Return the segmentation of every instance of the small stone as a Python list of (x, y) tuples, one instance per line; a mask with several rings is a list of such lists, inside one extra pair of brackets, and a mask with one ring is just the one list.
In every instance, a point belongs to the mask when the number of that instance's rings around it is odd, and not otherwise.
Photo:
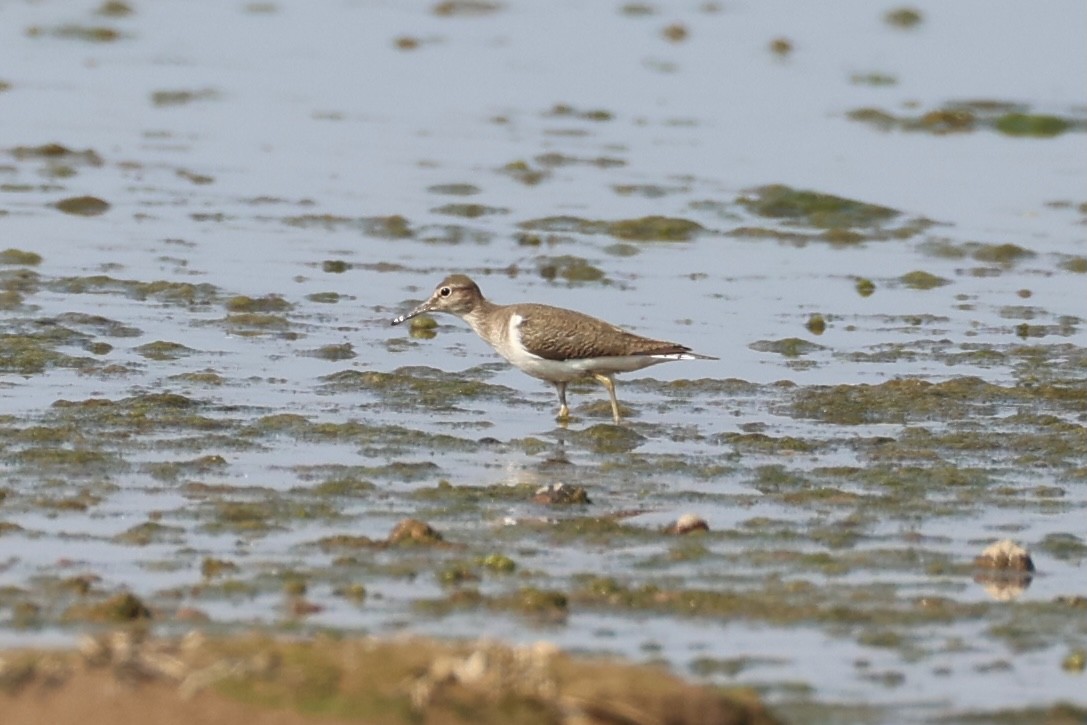
[(287, 610), (292, 617), (303, 617), (318, 613), (323, 611), (324, 607), (309, 600), (302, 597), (289, 597), (287, 604)]
[(709, 531), (708, 523), (702, 518), (695, 514), (688, 513), (680, 516), (676, 521), (664, 528), (664, 533), (674, 535), (684, 535), (696, 531)]
[(533, 495), (533, 502), (539, 504), (550, 505), (591, 504), (585, 488), (572, 486), (564, 483), (555, 483), (537, 489)]
[(392, 530), (387, 540), (388, 544), (393, 545), (405, 543), (418, 544), (435, 544), (443, 541), (442, 535), (428, 524), (422, 521), (410, 518), (400, 521)]
[(988, 594), (996, 601), (1011, 601), (1018, 597), (1032, 582), (1034, 567), (1029, 552), (1011, 540), (1005, 539), (988, 546), (974, 561), (977, 570), (973, 579), (983, 586)]
[(1029, 552), (1010, 539), (1005, 539), (994, 543), (984, 549), (981, 555), (975, 558), (975, 565), (982, 568), (1018, 572), (1033, 572), (1035, 568)]

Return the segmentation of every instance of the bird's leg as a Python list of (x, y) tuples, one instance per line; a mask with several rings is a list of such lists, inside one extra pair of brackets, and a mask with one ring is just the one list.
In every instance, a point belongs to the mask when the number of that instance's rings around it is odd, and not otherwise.
[(560, 401), (560, 410), (557, 417), (559, 420), (566, 421), (569, 417), (569, 411), (566, 399), (566, 392), (567, 382), (554, 382)]
[(615, 391), (614, 381), (612, 375), (597, 373), (593, 373), (593, 377), (603, 385), (608, 391), (612, 408), (614, 423), (619, 424), (621, 420)]

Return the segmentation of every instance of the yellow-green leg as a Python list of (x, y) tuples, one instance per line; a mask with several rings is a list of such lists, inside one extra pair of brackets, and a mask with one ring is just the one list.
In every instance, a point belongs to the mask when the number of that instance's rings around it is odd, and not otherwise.
[(565, 421), (569, 419), (569, 411), (566, 399), (566, 382), (555, 382), (554, 384), (558, 393), (560, 404), (560, 410), (557, 417), (559, 421)]
[(610, 375), (598, 373), (593, 373), (593, 377), (603, 385), (607, 390), (609, 394), (613, 415), (614, 423), (619, 424), (621, 420), (615, 391), (614, 378)]

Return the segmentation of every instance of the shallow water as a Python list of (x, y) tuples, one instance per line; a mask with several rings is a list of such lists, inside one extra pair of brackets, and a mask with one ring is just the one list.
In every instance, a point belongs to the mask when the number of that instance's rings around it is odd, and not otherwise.
[[(555, 640), (564, 646), (667, 661), (681, 672), (728, 684), (752, 684), (795, 721), (897, 722), (1086, 701), (1083, 672), (1087, 486), (1087, 334), (1084, 330), (1087, 202), (1087, 62), (1082, 36), (1087, 10), (1078, 2), (920, 4), (921, 24), (899, 29), (868, 3), (651, 7), (643, 14), (608, 5), (508, 3), (491, 12), (441, 15), (423, 3), (142, 3), (125, 16), (103, 15), (94, 4), (44, 2), (0, 5), (0, 246), (41, 256), (0, 258), (0, 642), (56, 642), (88, 626), (63, 617), (72, 602), (128, 589), (149, 603), (163, 628), (253, 625)], [(532, 300), (582, 309), (654, 337), (677, 340), (722, 360), (660, 366), (620, 380), (628, 424), (612, 428), (605, 393), (594, 383), (570, 391), (574, 422), (557, 427), (553, 389), (504, 366), (460, 321), (443, 317), (432, 340), (388, 325), (450, 270), (469, 272), (496, 302)], [(973, 557), (1001, 537), (1030, 547), (1039, 572), (1017, 597), (1000, 602), (974, 580)], [(427, 520), (452, 545), (404, 547), (327, 540), (339, 534), (381, 540), (405, 517)], [(703, 230), (677, 242), (627, 237), (610, 223), (649, 216), (695, 221)], [(875, 108), (900, 120), (967, 107), (969, 126), (880, 129), (849, 114)], [(990, 122), (1012, 111), (1059, 118), (1068, 128), (1047, 137), (1009, 135)], [(591, 505), (550, 508), (530, 501), (534, 488), (559, 482), (586, 487)], [(659, 530), (688, 510), (708, 521), (709, 533), (670, 538)], [(101, 215), (64, 214), (55, 203), (89, 194), (111, 205)], [(767, 216), (768, 185), (781, 185), (790, 216)], [(810, 208), (803, 189), (862, 203)], [(511, 574), (483, 558), (492, 553), (513, 561)], [(296, 607), (300, 581), (315, 612)], [(769, 47), (783, 36), (794, 48), (783, 56)], [(673, 23), (687, 30), (678, 42), (662, 34)]]

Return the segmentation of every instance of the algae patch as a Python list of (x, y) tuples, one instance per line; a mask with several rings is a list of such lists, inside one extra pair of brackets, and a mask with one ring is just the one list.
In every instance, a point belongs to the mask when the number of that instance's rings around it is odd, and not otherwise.
[(606, 234), (625, 241), (660, 242), (687, 241), (706, 231), (699, 223), (687, 219), (659, 216), (651, 216), (613, 221), (591, 220), (578, 217), (559, 216), (542, 218), (525, 221), (518, 224), (522, 229), (558, 233)]

